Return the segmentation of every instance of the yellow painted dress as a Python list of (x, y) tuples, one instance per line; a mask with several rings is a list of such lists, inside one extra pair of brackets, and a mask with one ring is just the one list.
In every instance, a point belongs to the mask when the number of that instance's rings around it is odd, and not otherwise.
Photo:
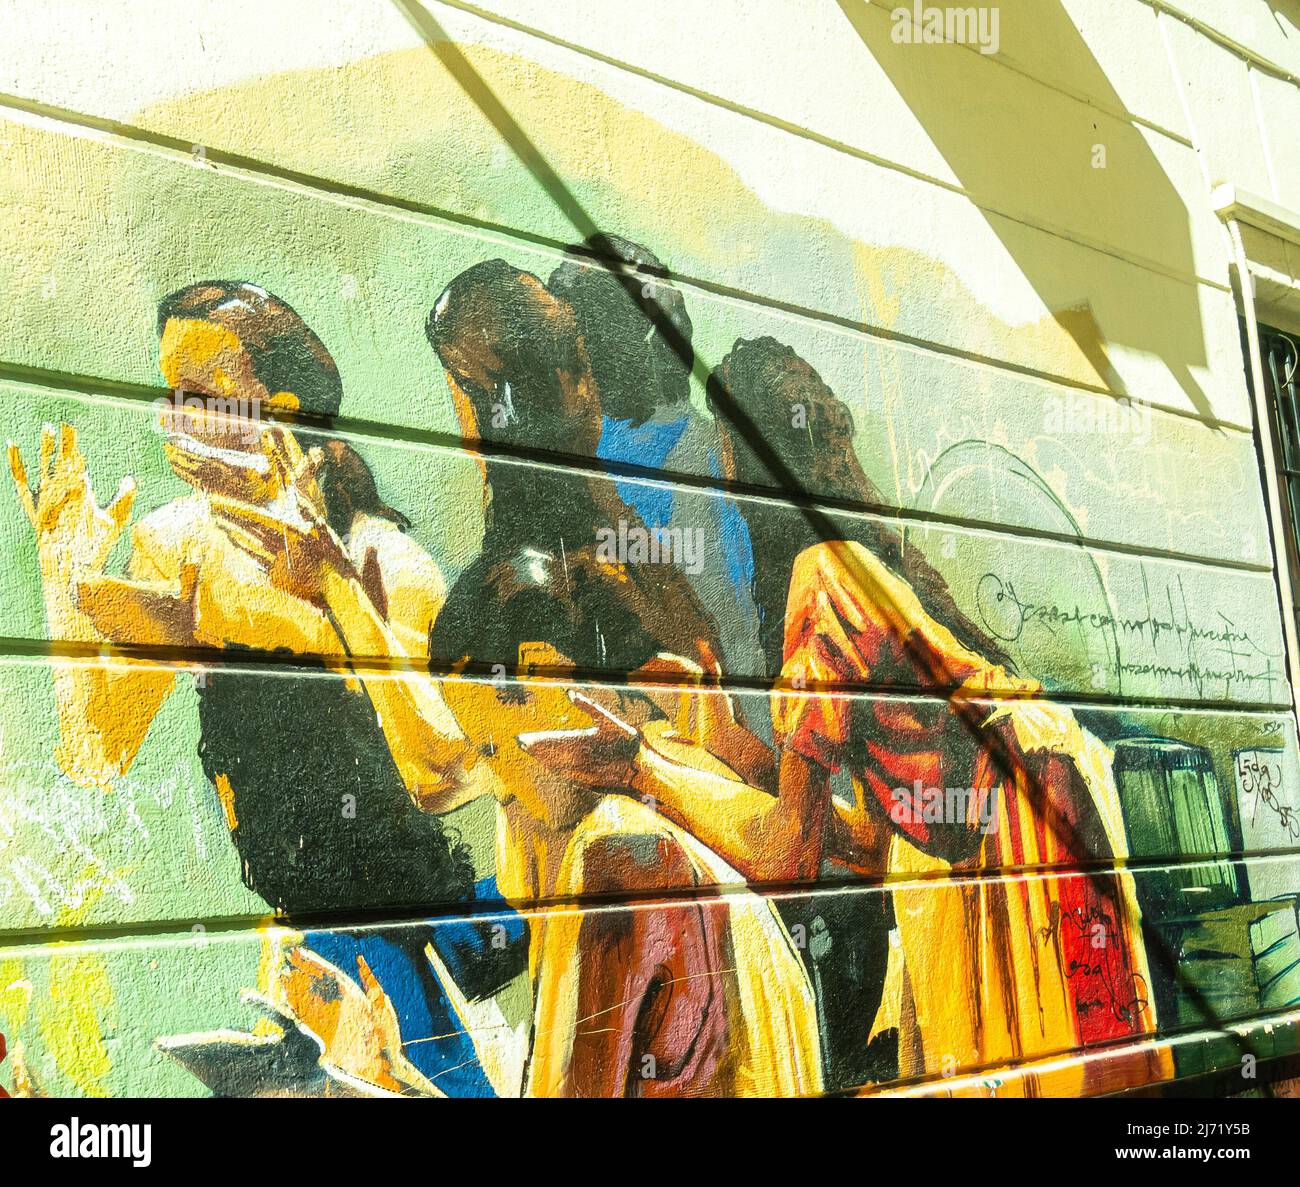
[[(680, 966), (679, 979), (696, 998), (684, 1009), (687, 1024), (678, 1034), (678, 1046), (697, 1046), (696, 1056), (675, 1070), (638, 1063), (634, 1049), (625, 1081), (628, 1091), (643, 1095), (777, 1096), (817, 1094), (823, 1088), (815, 1005), (803, 964), (769, 900), (742, 888), (722, 896), (681, 903), (666, 901), (525, 911), (529, 924), (529, 961), (535, 1020), (523, 1094), (533, 1096), (572, 1095), (583, 1091), (570, 1073), (575, 1042), (585, 1028), (629, 1027), (622, 1050), (634, 1048), (635, 1002), (602, 999), (580, 1005), (584, 963), (600, 955), (583, 949), (591, 912), (636, 912), (651, 917), (643, 943), (656, 946), (662, 964)], [(572, 901), (586, 896), (593, 868), (612, 847), (638, 846), (645, 852), (670, 851), (689, 871), (695, 886), (740, 885), (740, 876), (699, 842), (640, 802), (623, 796), (605, 795), (569, 830), (549, 897)], [(521, 910), (533, 900), (539, 863), (535, 836), (508, 824), (504, 808), (497, 846), (497, 881), (504, 897)]]
[[(1103, 1043), (1136, 1048), (1105, 1066), (1104, 1083), (1081, 1064), (1071, 1085), (1053, 1081), (1053, 1092), (1110, 1090), (1169, 1076), (1168, 1055), (1139, 1045), (1156, 1030), (1153, 994), (1132, 876), (1115, 867), (1128, 853), (1109, 749), (1080, 726), (1070, 710), (1022, 695), (1039, 690), (966, 649), (924, 610), (912, 589), (861, 545), (833, 541), (807, 549), (795, 563), (787, 611), (783, 676), (795, 686), (889, 679), (901, 684), (959, 686), (949, 700), (832, 697), (812, 691), (778, 697), (775, 726), (783, 743), (831, 769), (848, 768), (857, 796), (894, 829), (889, 866), (899, 943), (883, 1015), (900, 1030), (900, 1052), (917, 1054), (903, 1074), (947, 1074), (1011, 1064)], [(1017, 694), (986, 713), (979, 730), (998, 734), (1014, 768), (1009, 776), (995, 766), (988, 748), (974, 743), (954, 707), (984, 714), (971, 700), (1000, 693)], [(930, 819), (911, 792), (957, 784), (977, 790), (962, 821)], [(1015, 1079), (1012, 1091), (1033, 1094), (1038, 1082), (1029, 1075)], [(990, 878), (987, 870), (1058, 869)], [(1083, 873), (1083, 863), (1111, 867)]]
[[(804, 966), (771, 901), (744, 888), (744, 879), (712, 851), (638, 799), (578, 788), (511, 744), (501, 744), (488, 760), (497, 801), (496, 880), (503, 898), (527, 919), (532, 1023), (516, 1058), (489, 1054), (484, 1063), (516, 1069), (497, 1089), (532, 1096), (811, 1095), (823, 1087), (815, 1002)], [(503, 710), (489, 684), (449, 680), (445, 695), (472, 739), (502, 736), (502, 712), (514, 712), (509, 729), (589, 726), (591, 719), (568, 701), (559, 685), (537, 686), (522, 709)], [(473, 1003), (458, 1004), (468, 1030), (474, 1031)], [(691, 715), (687, 707), (676, 716), (684, 723)]]

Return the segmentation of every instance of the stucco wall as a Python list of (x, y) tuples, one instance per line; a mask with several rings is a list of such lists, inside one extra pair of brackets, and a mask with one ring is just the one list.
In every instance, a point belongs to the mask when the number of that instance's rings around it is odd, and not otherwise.
[[(1022, 0), (997, 6), (996, 44), (926, 44), (883, 4), (388, 2), (0, 3), (0, 424), (36, 495), (0, 494), (0, 1022), (9, 1090), (98, 1095), (268, 1091), (513, 1093), (1099, 1092), (1293, 1053), (1300, 1042), (1300, 769), (1276, 577), (1226, 236), (1209, 194), (1225, 182), (1300, 211), (1300, 10), (1288, 0)], [(266, 460), (255, 496), (159, 410), (170, 389), (218, 376), (262, 427), (288, 424), (291, 477)], [(217, 280), (257, 285), (202, 304), (159, 304), (188, 285)], [(597, 232), (644, 246), (661, 262), (604, 269), (617, 245)], [(339, 408), (314, 405), (302, 384), (337, 367)], [(926, 815), (929, 785), (969, 796)]]

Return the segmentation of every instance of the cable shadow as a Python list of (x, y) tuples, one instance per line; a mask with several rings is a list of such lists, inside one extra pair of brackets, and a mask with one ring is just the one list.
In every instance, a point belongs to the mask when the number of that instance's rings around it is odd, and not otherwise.
[[(681, 334), (646, 285), (646, 275), (668, 275), (667, 271), (629, 270), (602, 230), (498, 96), (430, 12), (415, 0), (393, 0), (395, 6), (465, 93), (478, 108), (575, 229), (585, 245), (570, 250), (613, 265), (610, 270), (675, 353), (703, 384), (714, 370)], [(959, 697), (949, 697), (950, 708), (977, 747), (987, 751), (1001, 779), (1027, 787), (1036, 813), (1070, 853), (1089, 852), (1074, 824), (1053, 803), (1047, 788), (996, 730), (985, 730), (981, 710)], [(718, 410), (743, 438), (781, 491), (796, 495), (799, 514), (822, 542), (833, 546), (844, 538), (831, 518), (809, 501), (814, 496), (760, 433), (754, 421), (725, 388), (715, 387)], [(865, 595), (884, 611), (892, 631), (929, 686), (938, 691), (954, 692), (963, 682), (943, 660), (918, 644), (895, 600), (870, 571), (856, 561), (850, 550), (841, 548), (837, 552)], [(1189, 981), (1169, 943), (1144, 919), (1141, 927), (1149, 961), (1182, 985), (1201, 1023), (1223, 1022), (1200, 989)], [(1198, 408), (1209, 414), (1205, 394), (1197, 386), (1188, 392)], [(1035, 267), (1012, 248), (1013, 256), (1032, 280)], [(1099, 871), (1086, 874), (1096, 889), (1105, 884)], [(1174, 192), (1160, 170), (1168, 194)], [(1154, 994), (1155, 986), (1145, 986), (1146, 993)]]

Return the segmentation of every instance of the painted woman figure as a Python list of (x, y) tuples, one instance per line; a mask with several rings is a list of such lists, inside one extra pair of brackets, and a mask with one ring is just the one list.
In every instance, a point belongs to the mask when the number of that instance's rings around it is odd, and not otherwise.
[[(267, 506), (283, 495), (260, 442), (261, 412), (294, 411), (326, 417), (337, 413), (343, 391), (336, 365), (319, 339), (288, 304), (254, 285), (209, 280), (180, 289), (159, 304), (160, 370), (178, 397), (162, 412), (167, 459), (194, 491), (153, 511), (134, 525), (126, 578), (106, 575), (105, 560), (130, 517), (130, 481), (106, 511), (98, 509), (74, 429), (47, 427), (42, 439), (40, 486), (33, 493), (15, 446), (9, 452), (19, 493), (36, 533), (49, 626), (53, 637), (80, 641), (220, 648), (220, 659), (197, 682), (200, 759), (220, 801), (246, 885), (286, 919), (373, 908), (401, 910), (466, 899), (473, 891), (469, 858), (437, 819), (412, 806), (365, 691), (339, 676), (227, 667), (241, 653), (342, 654), (342, 643), (323, 609), (284, 592), (216, 525), (213, 500), (236, 499)], [(430, 557), (404, 533), (405, 519), (381, 501), (365, 463), (345, 442), (327, 440), (316, 473), (322, 505), (373, 597), (382, 603), (396, 633), (419, 648), (442, 602), (444, 583)], [(124, 664), (60, 666), (55, 675), (61, 739), (57, 759), (70, 779), (103, 788), (128, 770), (175, 679), (175, 667)], [(347, 977), (356, 977), (358, 956), (387, 973), (387, 990), (405, 1012), (414, 1038), (453, 1032), (448, 1004), (423, 955), (428, 935), (413, 927), (392, 934), (320, 932), (314, 937)], [(465, 1063), (473, 1049), (455, 1041), (415, 1045), (410, 1053), (431, 1074)], [(448, 1073), (440, 1083), (453, 1091), (489, 1091), (472, 1067)], [(391, 1083), (392, 1051), (370, 1070)]]
[[(641, 470), (720, 475), (712, 422), (692, 407), (690, 379), (695, 362), (692, 321), (683, 295), (651, 249), (614, 234), (597, 234), (582, 246), (596, 258), (569, 257), (552, 271), (547, 287), (573, 308), (599, 394), (602, 416), (595, 456), (614, 466), (632, 466)], [(754, 562), (743, 520), (733, 501), (694, 494), (683, 501), (680, 488), (672, 483), (646, 483), (614, 478), (615, 489), (649, 527), (702, 533), (709, 544), (691, 571), (694, 587), (715, 602), (720, 591), (728, 595), (728, 602), (714, 611), (723, 650), (717, 658), (729, 668), (749, 670), (756, 658), (756, 617), (750, 590)]]
[[(538, 916), (530, 952), (538, 1025), (529, 1066), (530, 1091), (629, 1091), (626, 1070), (651, 1053), (660, 1067), (656, 1077), (630, 1086), (647, 1094), (804, 1092), (821, 1078), (808, 987), (789, 941), (769, 905), (747, 893), (712, 908), (664, 905), (620, 915)], [(490, 663), (517, 656), (520, 666), (623, 673), (665, 666), (664, 652), (711, 663), (716, 645), (713, 625), (676, 568), (608, 564), (595, 546), (600, 527), (638, 517), (606, 481), (490, 457), (486, 463), (488, 520), (480, 557), (455, 584), (430, 639), (431, 654)], [(427, 329), (444, 366), (466, 439), (477, 439), (479, 425), (496, 416), (494, 440), (543, 451), (585, 453), (602, 424), (600, 399), (574, 313), (535, 278), (496, 260), (462, 272), (439, 298)], [(580, 782), (557, 780), (546, 766), (516, 747), (494, 757), (499, 813), (497, 880), (506, 898), (517, 903), (735, 882), (735, 874), (696, 841), (641, 804), (604, 793), (600, 779), (630, 787), (632, 774), (627, 746), (617, 747)], [(539, 734), (533, 701), (554, 700), (551, 730), (572, 726), (572, 710), (561, 694), (501, 684), (475, 686), (484, 717), (509, 734)], [(648, 1050), (625, 1050), (636, 1017), (660, 1017)], [(739, 768), (756, 774), (768, 760), (761, 746), (726, 753)], [(593, 1036), (580, 1027), (570, 1050), (565, 1017), (585, 1018), (588, 1004), (604, 1021)], [(615, 984), (604, 974), (618, 951), (628, 953)], [(666, 969), (677, 986), (667, 991)]]
[[(880, 1019), (900, 1029), (900, 1073), (940, 1073), (1149, 1035), (1156, 1024), (1137, 902), (1128, 873), (937, 882), (931, 876), (1058, 864), (1074, 868), (1126, 857), (1123, 825), (1107, 748), (1081, 728), (1070, 712), (1041, 699), (1038, 685), (1014, 675), (979, 650), (978, 632), (957, 612), (938, 576), (882, 529), (872, 529), (869, 545), (796, 532), (784, 516), (777, 524), (758, 519), (750, 524), (760, 565), (765, 640), (788, 691), (776, 696), (775, 727), (783, 746), (779, 795), (683, 778), (660, 787), (657, 805), (750, 878), (813, 877), (824, 857), (865, 876), (916, 877), (891, 891), (902, 963), (890, 977)], [(806, 362), (772, 338), (738, 343), (714, 376), (712, 396), (724, 429), (730, 474), (742, 481), (764, 480), (768, 469), (726, 414), (734, 400), (764, 440), (807, 455), (783, 459), (821, 493), (878, 503), (852, 451), (851, 416)], [(827, 684), (890, 684), (942, 692), (943, 697), (828, 696)], [(960, 819), (930, 812), (917, 788), (974, 788)], [(1146, 1083), (1161, 1058), (1142, 1052), (1119, 1074)], [(851, 803), (830, 794), (834, 773), (848, 774)], [(807, 416), (802, 434), (789, 434), (795, 405)], [(773, 612), (781, 583), (788, 590), (780, 618)], [(982, 698), (1003, 698), (994, 710)]]
[[(514, 625), (484, 610), (485, 602), (535, 587), (548, 590), (577, 581), (575, 564), (587, 565), (582, 592), (592, 633), (570, 657), (588, 672), (626, 673), (640, 667), (651, 654), (666, 653), (689, 659), (711, 674), (717, 672), (721, 650), (717, 626), (678, 565), (622, 563), (599, 546), (603, 536), (622, 522), (642, 531), (646, 526), (636, 509), (623, 501), (616, 483), (571, 470), (488, 455), (483, 461), (486, 528), (479, 554), (456, 580), (438, 617), (429, 653), (454, 659), (472, 639), (476, 654), (514, 656), (508, 640)], [(429, 316), (426, 332), (442, 363), (465, 441), (489, 440), (497, 444), (540, 454), (591, 456), (607, 422), (576, 313), (537, 278), (497, 259), (467, 268), (446, 287)], [(720, 757), (745, 777), (765, 787), (775, 782), (769, 749), (742, 729), (716, 739)], [(601, 627), (617, 619), (637, 622), (631, 634)]]
[[(620, 900), (621, 909), (528, 910), (532, 1021), (524, 1065), (512, 1087), (531, 1095), (807, 1094), (823, 1086), (809, 982), (770, 903), (746, 890), (702, 902), (689, 894), (693, 887), (739, 883), (738, 875), (696, 840), (629, 794), (642, 767), (649, 768), (675, 695), (639, 698), (635, 707), (646, 728), (637, 747), (623, 734), (588, 764), (583, 780), (561, 776), (518, 741), (590, 729), (595, 706), (574, 704), (557, 681), (415, 679), (405, 674), (379, 705), (386, 737), (413, 797), (429, 812), (444, 813), (478, 795), (492, 795), (498, 808), (496, 877), (503, 896), (517, 906), (607, 898)], [(667, 575), (650, 576), (597, 558), (596, 531), (613, 517), (635, 515), (602, 482), (583, 482), (560, 470), (493, 457), (486, 466), (488, 510), (483, 552), (457, 581), (435, 623), (429, 653), (449, 659), (564, 675), (593, 669), (621, 673), (691, 664), (662, 657), (666, 640), (707, 658), (709, 623), (685, 586)], [(598, 398), (572, 312), (536, 278), (492, 260), (458, 276), (438, 300), (428, 334), (443, 363), (467, 440), (477, 440), (480, 420), (495, 416), (535, 450), (558, 452), (580, 445), (599, 430)], [(341, 547), (304, 496), (305, 529), (230, 507), (233, 526), (260, 539), (265, 559), (282, 580), (312, 578), (353, 651), (386, 645)], [(457, 773), (443, 759), (454, 728), (466, 742)], [(512, 1061), (480, 1042), (480, 1057), (503, 1078)], [(681, 889), (685, 902), (628, 903), (641, 895)], [(732, 771), (701, 749), (697, 759), (733, 781)]]

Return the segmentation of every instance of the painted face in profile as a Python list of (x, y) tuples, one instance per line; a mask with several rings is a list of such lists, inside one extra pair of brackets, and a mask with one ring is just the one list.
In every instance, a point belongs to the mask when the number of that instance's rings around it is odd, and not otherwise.
[(160, 348), (160, 369), (172, 392), (157, 402), (158, 428), (165, 436), (164, 449), (175, 473), (197, 489), (225, 493), (262, 502), (270, 466), (261, 449), (261, 435), (267, 423), (263, 415), (278, 410), (296, 410), (297, 398), (288, 392), (270, 393), (257, 376), (249, 353), (233, 330), (211, 321), (176, 317), (165, 322)]
[(216, 448), (238, 450), (256, 449), (259, 445), (262, 411), (277, 407), (292, 407), (297, 403), (287, 392), (273, 396), (257, 378), (249, 354), (232, 329), (207, 320), (173, 318), (168, 320), (162, 334), (159, 366), (173, 396), (159, 405), (161, 427), (171, 439), (185, 438)]
[(595, 723), (591, 709), (575, 703), (568, 694), (573, 685), (562, 677), (573, 668), (572, 661), (546, 642), (530, 642), (519, 645), (518, 676), (489, 680), (476, 678), (448, 679), (442, 684), (445, 699), (463, 730), (498, 780), (499, 796), (520, 801), (532, 816), (552, 827), (564, 827), (589, 809), (596, 792), (578, 785), (528, 752), (519, 741), (571, 731), (589, 730)]
[(790, 348), (770, 337), (738, 341), (709, 380), (709, 402), (719, 422), (721, 459), (724, 474), (730, 479), (760, 487), (792, 480), (824, 494), (861, 499), (864, 495), (861, 469), (853, 447), (855, 428), (851, 410), (825, 383), (819, 373)]
[(426, 335), (442, 363), (462, 434), (468, 440), (482, 440), (553, 452), (593, 452), (600, 436), (601, 414), (597, 390), (572, 307), (549, 291), (538, 278), (498, 259), (475, 265), (456, 276), (437, 299), (426, 325)]

